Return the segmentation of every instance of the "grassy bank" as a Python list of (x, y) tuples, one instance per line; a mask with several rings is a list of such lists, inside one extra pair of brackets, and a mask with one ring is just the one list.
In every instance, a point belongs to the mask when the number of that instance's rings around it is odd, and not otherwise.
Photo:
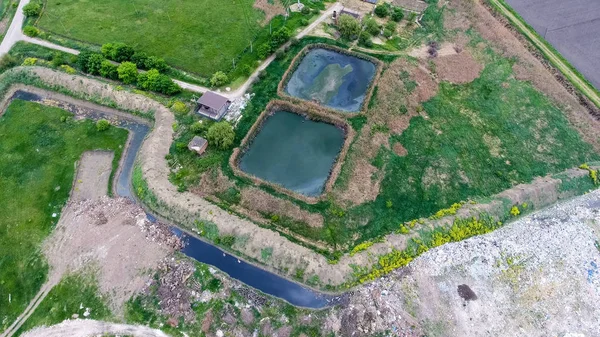
[(35, 327), (42, 326), (50, 326), (61, 322), (68, 319), (72, 319), (74, 315), (82, 319), (84, 318), (98, 320), (109, 320), (112, 316), (111, 312), (107, 305), (106, 300), (99, 296), (97, 282), (91, 275), (81, 273), (67, 276), (63, 278), (59, 284), (54, 287), (16, 333), (17, 336)]
[(112, 127), (104, 132), (98, 132), (93, 121), (75, 121), (70, 113), (63, 110), (25, 101), (14, 100), (0, 120), (0, 187), (0, 209), (6, 211), (0, 213), (0, 313), (1, 330), (5, 329), (24, 309), (46, 278), (47, 266), (40, 249), (40, 244), (51, 231), (58, 220), (62, 209), (68, 198), (75, 171), (74, 165), (84, 151), (99, 149), (115, 151), (114, 166), (119, 162), (128, 131)]

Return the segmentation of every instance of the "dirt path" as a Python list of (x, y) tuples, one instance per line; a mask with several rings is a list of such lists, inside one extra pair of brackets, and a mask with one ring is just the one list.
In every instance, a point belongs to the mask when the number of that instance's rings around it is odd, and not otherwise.
[[(33, 38), (24, 35), (21, 30), (23, 24), (24, 18), (22, 7), (27, 4), (31, 0), (21, 0), (15, 16), (5, 37), (0, 44), (0, 57), (9, 52), (13, 45), (19, 41), (24, 41), (75, 55), (79, 54), (78, 50), (61, 46), (41, 39)], [(240, 87), (233, 91), (229, 92), (220, 92), (220, 94), (228, 98), (233, 99), (243, 96), (262, 71), (268, 67), (275, 58), (275, 52), (271, 56), (264, 60), (261, 64)], [(299, 39), (305, 36), (327, 18), (332, 15), (334, 10), (340, 11), (343, 6), (338, 1), (328, 9), (322, 13), (320, 17), (296, 35), (295, 37)], [(199, 93), (204, 93), (212, 89), (205, 87), (174, 79), (173, 81), (184, 89)], [(278, 49), (283, 49), (290, 44), (289, 42)]]
[(160, 330), (150, 328), (145, 326), (121, 324), (91, 320), (68, 320), (56, 325), (49, 327), (41, 327), (30, 331), (22, 335), (24, 337), (84, 337), (112, 335), (122, 336), (145, 337), (170, 337)]
[(23, 325), (54, 286), (58, 284), (63, 275), (77, 271), (91, 265), (97, 266), (98, 279), (100, 291), (110, 295), (110, 307), (117, 316), (121, 315), (124, 302), (144, 287), (149, 277), (147, 271), (152, 270), (165, 258), (180, 246), (179, 240), (172, 234), (167, 226), (160, 224), (153, 224), (148, 221), (142, 208), (125, 198), (110, 199), (106, 195), (114, 154), (111, 152), (95, 151), (84, 153), (81, 159), (69, 202), (62, 212), (60, 220), (51, 235), (44, 241), (43, 250), (50, 266), (48, 279), (26, 309), (1, 336), (10, 337)]
[(600, 96), (596, 90), (589, 84), (580, 78), (576, 72), (572, 70), (570, 66), (556, 52), (549, 48), (545, 40), (541, 39), (536, 32), (531, 29), (519, 18), (508, 9), (501, 1), (495, 0), (490, 0), (491, 3), (502, 12), (502, 14), (508, 18), (512, 24), (516, 26), (548, 59), (551, 63), (561, 71), (566, 78), (570, 81), (587, 97), (598, 107), (600, 108)]

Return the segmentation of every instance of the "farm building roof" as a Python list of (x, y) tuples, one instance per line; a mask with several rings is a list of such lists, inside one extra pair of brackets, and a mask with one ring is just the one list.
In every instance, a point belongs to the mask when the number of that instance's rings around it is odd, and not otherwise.
[(372, 4), (375, 4), (379, 1), (377, 0), (362, 0), (364, 1)]
[(340, 16), (345, 14), (348, 15), (349, 15), (357, 19), (360, 19), (361, 15), (359, 12), (351, 9), (345, 8), (343, 8), (340, 13)]
[(192, 140), (189, 142), (188, 147), (190, 150), (199, 151), (203, 149), (207, 144), (208, 143), (207, 140), (199, 136), (194, 136)]
[(228, 98), (211, 91), (209, 91), (205, 93), (198, 99), (198, 104), (212, 108), (216, 110), (219, 110), (224, 106), (230, 102)]

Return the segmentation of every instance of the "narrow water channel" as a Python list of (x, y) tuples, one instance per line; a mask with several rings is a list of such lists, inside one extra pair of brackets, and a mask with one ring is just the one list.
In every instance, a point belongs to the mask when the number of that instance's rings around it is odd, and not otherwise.
[[(234, 278), (266, 294), (283, 299), (293, 305), (307, 308), (320, 309), (340, 303), (345, 296), (336, 296), (320, 293), (242, 260), (236, 257), (173, 226), (172, 231), (187, 243), (181, 252), (199, 262), (213, 266)], [(124, 155), (124, 159), (118, 175), (115, 179), (117, 195), (131, 199), (137, 202), (132, 192), (131, 178), (136, 157), (146, 136), (150, 130), (150, 126), (135, 119), (122, 116), (116, 116), (108, 109), (96, 108), (90, 108), (87, 102), (84, 107), (59, 99), (60, 95), (49, 93), (53, 102), (58, 103), (59, 107), (73, 113), (78, 116), (96, 120), (103, 119), (118, 120), (115, 125), (129, 130), (132, 134), (129, 146)], [(19, 99), (44, 104), (44, 100), (48, 98), (42, 94), (18, 90), (11, 99)], [(148, 219), (153, 222), (157, 219), (153, 214), (147, 213)]]

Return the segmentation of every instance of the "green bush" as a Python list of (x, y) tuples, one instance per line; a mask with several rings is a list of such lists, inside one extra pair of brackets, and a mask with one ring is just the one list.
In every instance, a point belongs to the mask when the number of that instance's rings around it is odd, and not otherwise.
[(212, 87), (219, 87), (224, 85), (228, 83), (229, 82), (229, 78), (228, 77), (225, 73), (221, 71), (216, 71), (213, 75), (210, 80), (210, 83)]
[(376, 6), (374, 13), (379, 17), (384, 18), (382, 17), (387, 17), (389, 14), (389, 6), (387, 3), (383, 3), (381, 4)]
[(172, 107), (171, 107), (173, 111), (179, 114), (183, 114), (189, 112), (189, 109), (185, 103), (180, 101), (177, 101), (173, 103)]
[(302, 14), (307, 15), (311, 13), (311, 11), (309, 7), (308, 6), (304, 6), (301, 11)]
[(108, 130), (110, 126), (110, 122), (109, 121), (105, 119), (101, 119), (96, 122), (96, 128), (98, 132), (102, 132)]
[(60, 69), (64, 71), (68, 74), (76, 74), (76, 70), (70, 66), (68, 65), (62, 65), (61, 64)]
[(404, 17), (404, 11), (401, 9), (403, 8), (395, 7), (394, 7), (391, 15), (391, 19), (396, 22), (397, 22), (401, 21)]
[(209, 128), (206, 135), (210, 145), (212, 145), (220, 149), (224, 150), (230, 148), (233, 143), (235, 136), (232, 126), (228, 123), (224, 121), (213, 124), (210, 128)]
[(23, 33), (27, 36), (32, 37), (36, 37), (40, 34), (40, 30), (37, 28), (33, 26), (28, 25), (23, 28)]
[(130, 62), (124, 62), (118, 66), (117, 70), (118, 74), (118, 78), (126, 84), (132, 84), (136, 82), (138, 77), (138, 72), (137, 67), (134, 63)]
[(345, 15), (341, 15), (338, 21), (338, 29), (342, 37), (348, 39), (353, 40), (357, 38), (360, 33), (361, 29), (360, 23), (353, 17), (349, 15), (343, 14)]
[(269, 44), (265, 43), (264, 43), (257, 48), (257, 54), (259, 58), (264, 59), (271, 53), (271, 47)]
[(104, 60), (101, 64), (99, 71), (99, 74), (104, 77), (109, 79), (116, 80), (119, 78), (118, 70), (118, 66), (114, 64), (108, 60)]
[(98, 75), (100, 74), (100, 70), (102, 67), (103, 62), (104, 64), (105, 59), (102, 54), (97, 53), (93, 53), (88, 59), (87, 72), (93, 75)]
[(371, 36), (367, 33), (364, 32), (360, 34), (359, 39), (359, 44), (363, 45), (364, 47), (371, 48), (373, 45), (373, 41), (372, 43)]
[(37, 16), (41, 13), (42, 7), (40, 3), (36, 2), (31, 2), (23, 7), (23, 12), (26, 17), (33, 17)]
[(381, 29), (380, 25), (376, 22), (376, 20), (372, 18), (369, 18), (364, 20), (365, 31), (371, 35), (374, 36), (378, 36), (380, 33)]

